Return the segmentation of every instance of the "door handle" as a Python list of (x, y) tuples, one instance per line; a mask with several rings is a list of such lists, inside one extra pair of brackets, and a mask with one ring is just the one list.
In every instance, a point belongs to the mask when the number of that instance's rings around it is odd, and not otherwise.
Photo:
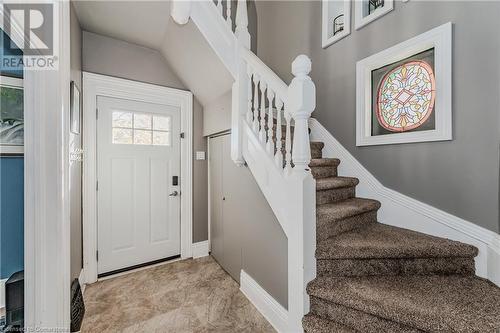
[(172, 197), (173, 196), (178, 196), (179, 194), (179, 192), (178, 191), (174, 191), (170, 194), (168, 195)]

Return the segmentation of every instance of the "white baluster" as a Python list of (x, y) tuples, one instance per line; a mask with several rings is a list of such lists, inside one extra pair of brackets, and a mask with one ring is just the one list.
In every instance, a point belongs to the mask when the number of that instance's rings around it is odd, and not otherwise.
[(252, 126), (254, 133), (258, 133), (259, 129), (259, 112), (258, 108), (259, 102), (259, 92), (258, 94), (259, 80), (260, 78), (258, 74), (254, 72), (253, 77), (254, 86), (253, 107), (254, 115), (253, 122), (253, 126)]
[(226, 3), (226, 21), (230, 29), (232, 30), (232, 26), (231, 9), (231, 0), (227, 0)]
[(274, 125), (273, 104), (274, 95), (273, 91), (269, 88), (268, 87), (267, 94), (269, 107), (268, 108), (268, 120), (267, 124), (268, 128), (267, 135), (267, 140), (266, 149), (268, 153), (272, 156), (274, 153), (274, 145), (273, 136), (274, 138), (273, 131)]
[(261, 79), (260, 85), (261, 97), (260, 118), (260, 123), (259, 138), (262, 143), (265, 143), (266, 137), (266, 132), (265, 128), (266, 124), (265, 117), (265, 102), (266, 98), (265, 97), (266, 87), (266, 83), (262, 80)]
[(252, 73), (251, 69), (248, 65), (247, 68), (248, 86), (247, 107), (247, 111), (246, 116), (247, 122), (250, 126), (251, 125), (253, 120), (252, 103)]
[(247, 4), (246, 0), (238, 0), (236, 15), (235, 22), (236, 23), (235, 34), (237, 38), (243, 46), (249, 49), (251, 42), (250, 43), (251, 38), (250, 34), (248, 30), (248, 17)]
[(311, 70), (311, 61), (306, 55), (300, 55), (292, 62), (292, 72), (295, 77), (290, 84), (288, 91), (288, 100), (289, 110), (294, 120), (294, 133), (292, 158), (294, 165), (294, 172), (302, 172), (308, 170), (311, 157), (308, 125), (308, 121), (315, 108), (315, 86), (311, 79), (308, 75)]
[(292, 116), (290, 112), (288, 112), (285, 108), (284, 113), (286, 123), (285, 144), (285, 159), (286, 163), (285, 165), (285, 169), (287, 172), (291, 172), (292, 150), (291, 126), (291, 122)]
[(276, 119), (277, 117), (276, 136), (276, 145), (275, 162), (279, 169), (283, 168), (283, 164), (282, 143), (282, 114), (281, 110), (283, 106), (283, 103), (279, 97), (280, 96), (276, 96), (275, 105), (276, 103), (277, 114)]
[(223, 13), (222, 0), (217, 0), (217, 9), (218, 9), (220, 14), (221, 14), (222, 17), (223, 15)]

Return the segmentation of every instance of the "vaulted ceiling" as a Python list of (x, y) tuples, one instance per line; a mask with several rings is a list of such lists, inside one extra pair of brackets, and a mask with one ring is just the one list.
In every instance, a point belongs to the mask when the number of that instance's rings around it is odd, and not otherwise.
[(191, 21), (182, 27), (178, 25), (170, 18), (170, 1), (104, 1), (74, 1), (74, 6), (81, 26), (83, 30), (111, 37), (157, 50), (162, 54), (168, 64), (186, 87), (191, 91), (204, 107), (229, 90), (232, 84), (232, 78), (197, 28)]

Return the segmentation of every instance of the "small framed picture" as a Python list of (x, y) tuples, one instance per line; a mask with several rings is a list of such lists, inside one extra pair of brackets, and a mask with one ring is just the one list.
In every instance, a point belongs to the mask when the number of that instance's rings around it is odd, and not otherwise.
[(355, 26), (356, 30), (385, 15), (394, 9), (394, 0), (355, 0)]
[(70, 132), (76, 134), (80, 134), (81, 125), (80, 124), (80, 92), (74, 81), (71, 82), (70, 93)]
[(325, 48), (347, 36), (350, 34), (351, 2), (350, 0), (323, 0), (322, 7), (322, 47)]

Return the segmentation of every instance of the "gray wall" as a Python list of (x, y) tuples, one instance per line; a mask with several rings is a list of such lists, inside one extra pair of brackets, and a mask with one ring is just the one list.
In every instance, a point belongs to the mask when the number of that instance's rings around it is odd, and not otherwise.
[[(83, 31), (83, 44), (82, 67), (84, 71), (117, 77), (181, 89), (186, 89), (179, 79), (165, 61), (162, 55), (158, 51), (100, 35)], [(193, 242), (208, 240), (208, 203), (207, 194), (208, 188), (207, 161), (198, 161), (193, 159)], [(202, 133), (203, 125), (203, 111), (201, 105), (195, 97), (193, 107), (193, 152), (207, 150), (207, 143)]]
[[(268, 203), (250, 171), (247, 167), (239, 167), (231, 160), (230, 147), (230, 135), (210, 139), (210, 159), (212, 195), (212, 226), (212, 248), (215, 257), (224, 269), (230, 273), (238, 282), (241, 268), (254, 279), (281, 304), (286, 308), (288, 299), (287, 280), (287, 238)], [(216, 200), (215, 195), (222, 195), (226, 200)]]
[[(81, 163), (72, 162), (70, 165), (70, 231), (71, 237), (70, 241), (71, 265), (71, 280), (79, 277), (83, 265), (82, 252), (82, 186), (82, 176)], [(72, 4), (71, 3), (70, 30), (70, 61), (71, 73), (70, 71), (71, 80), (74, 81), (79, 90), (82, 91), (82, 32), (79, 22)], [(81, 147), (81, 135), (70, 134), (71, 140), (71, 150)]]
[(229, 91), (216, 99), (204, 107), (203, 112), (203, 135), (207, 136), (213, 134), (222, 132), (231, 129), (231, 117), (232, 93), (230, 89)]
[(173, 70), (184, 84), (187, 87), (196, 95), (202, 105), (206, 106), (214, 99), (230, 89), (234, 80), (231, 75), (195, 24), (190, 20), (186, 25), (179, 25), (175, 23), (171, 17), (167, 17), (168, 22), (163, 43), (160, 48), (161, 53)]
[[(317, 108), (313, 115), (372, 173), (386, 186), (493, 231), (499, 232), (499, 143), (500, 39), (499, 2), (465, 2), (411, 1), (404, 3), (396, 1), (394, 11), (355, 32), (353, 23), (351, 35), (323, 50), (321, 46), (321, 1), (301, 2), (263, 1), (257, 3), (258, 21), (258, 55), (287, 82), (291, 81), (290, 65), (296, 55), (303, 53), (310, 55), (313, 65), (312, 76), (317, 88)], [(453, 141), (365, 147), (355, 147), (355, 65), (357, 61), (449, 21), (454, 22), (453, 71)]]

